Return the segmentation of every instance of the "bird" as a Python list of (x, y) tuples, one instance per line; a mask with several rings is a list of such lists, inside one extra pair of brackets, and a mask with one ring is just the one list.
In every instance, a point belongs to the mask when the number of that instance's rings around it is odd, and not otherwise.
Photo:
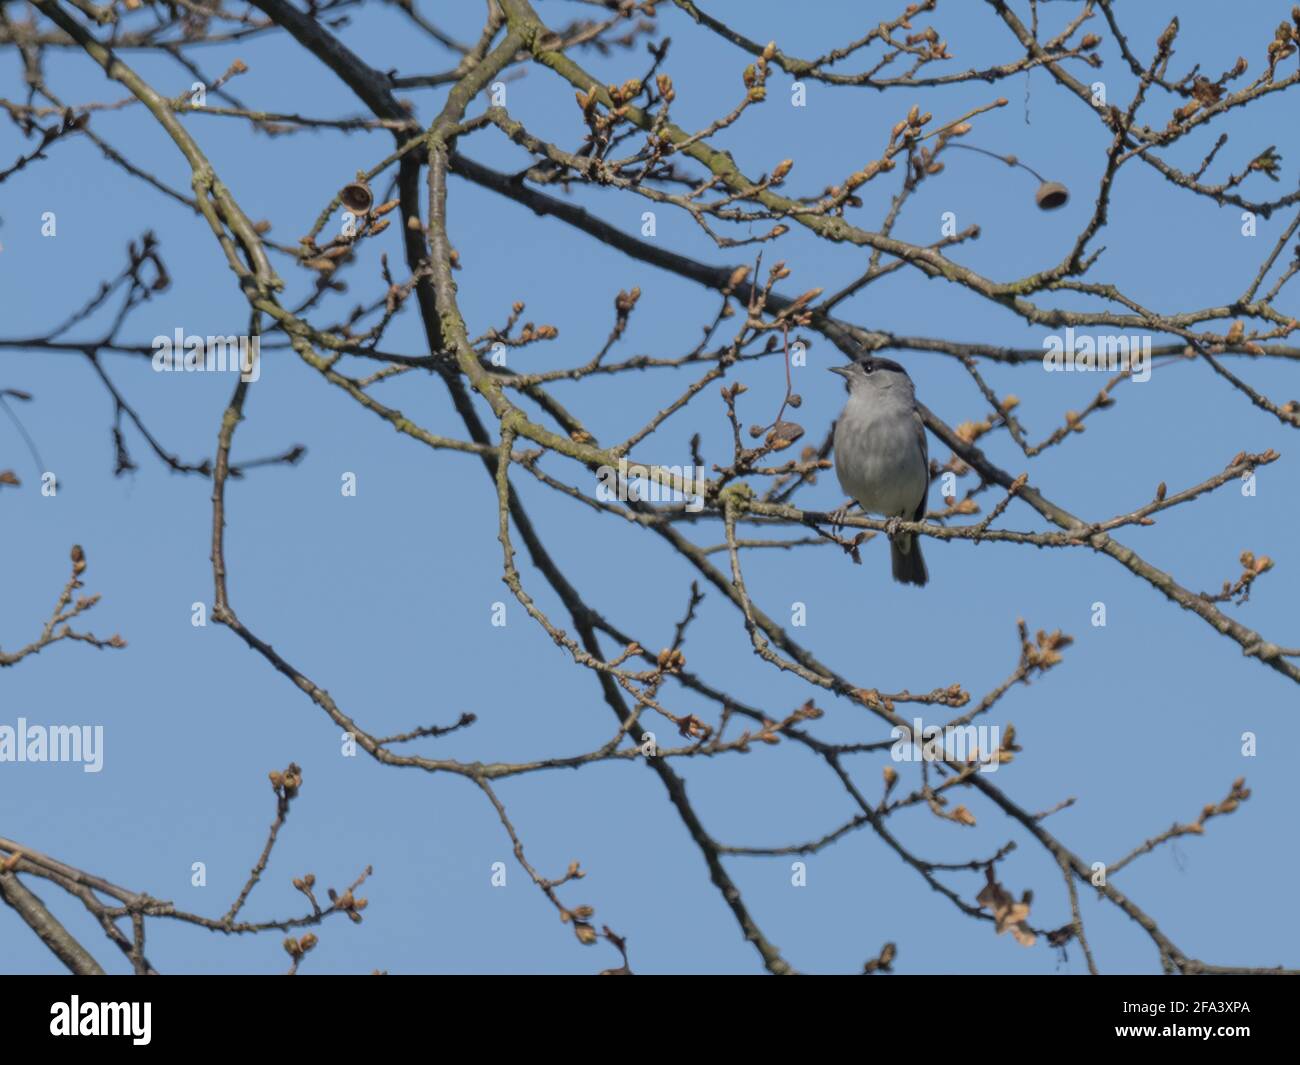
[[(901, 364), (886, 358), (863, 357), (849, 364), (828, 369), (844, 378), (848, 399), (835, 426), (833, 444), (835, 467), (840, 486), (864, 511), (888, 517), (886, 531), (890, 538), (892, 577), (899, 583), (924, 586), (929, 578), (917, 536), (896, 529), (901, 519), (919, 523), (925, 516), (930, 475), (927, 440), (924, 425), (916, 406), (914, 384)], [(832, 515), (833, 522), (840, 523), (851, 504), (847, 503)]]

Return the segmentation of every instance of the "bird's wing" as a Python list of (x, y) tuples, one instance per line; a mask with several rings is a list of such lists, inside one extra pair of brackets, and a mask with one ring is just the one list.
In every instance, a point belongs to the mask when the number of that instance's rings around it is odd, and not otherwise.
[(923, 493), (916, 512), (912, 520), (919, 522), (924, 520), (927, 507), (930, 471), (928, 453), (928, 441), (925, 426), (920, 412), (914, 409), (913, 416), (915, 426), (919, 439), (922, 461), (924, 466), (926, 487)]

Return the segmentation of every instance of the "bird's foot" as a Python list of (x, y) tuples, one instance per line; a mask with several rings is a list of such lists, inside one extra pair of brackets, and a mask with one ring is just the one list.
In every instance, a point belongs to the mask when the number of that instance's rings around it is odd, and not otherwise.
[(833, 531), (838, 530), (843, 524), (851, 508), (855, 505), (854, 501), (848, 501), (830, 513), (830, 523)]
[(892, 541), (898, 534), (900, 530), (902, 522), (901, 518), (895, 516), (888, 519), (885, 526), (885, 531), (888, 538)]

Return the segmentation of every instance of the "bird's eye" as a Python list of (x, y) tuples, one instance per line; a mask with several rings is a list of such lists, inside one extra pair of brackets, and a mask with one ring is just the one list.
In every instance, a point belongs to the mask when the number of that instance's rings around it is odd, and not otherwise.
[(873, 364), (869, 363), (863, 363), (862, 368), (864, 373), (869, 375), (873, 372), (874, 368)]

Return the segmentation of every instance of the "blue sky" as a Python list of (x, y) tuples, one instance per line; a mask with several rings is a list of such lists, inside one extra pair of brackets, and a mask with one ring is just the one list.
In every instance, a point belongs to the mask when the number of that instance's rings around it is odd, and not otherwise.
[[(10, 651), (35, 637), (66, 577), (71, 544), (86, 548), (86, 591), (104, 596), (84, 627), (129, 641), (121, 652), (60, 643), (0, 675), (0, 719), (104, 725), (105, 767), (95, 775), (70, 765), (0, 765), (0, 833), (118, 883), (215, 917), (228, 907), (260, 850), (275, 805), (265, 774), (296, 760), (305, 785), (245, 917), (298, 914), (292, 876), (341, 887), (372, 864), (365, 923), (327, 922), (306, 972), (589, 972), (618, 963), (608, 944), (582, 948), (521, 870), (490, 804), (466, 781), (341, 757), (338, 729), (226, 628), (191, 626), (191, 603), (212, 601), (209, 481), (171, 474), (128, 427), (137, 472), (113, 478), (112, 400), (82, 355), (0, 348), (0, 385), (34, 394), (19, 412), (60, 492), (43, 498), (21, 436), (0, 421), (0, 460), (25, 482), (0, 493), (0, 645)], [(958, 681), (978, 698), (1017, 664), (1016, 619), (1076, 637), (1060, 668), (1004, 697), (991, 723), (1014, 722), (1023, 752), (994, 779), (1028, 810), (1078, 798), (1047, 825), (1086, 861), (1112, 861), (1246, 780), (1254, 796), (1235, 813), (1138, 861), (1115, 879), (1186, 953), (1217, 964), (1296, 965), (1295, 688), (1108, 559), (1084, 552), (926, 541), (932, 583), (922, 591), (889, 583), (883, 542), (869, 543), (860, 568), (832, 549), (748, 554), (748, 590), (777, 619), (804, 602), (809, 623), (793, 635), (863, 687), (920, 691)], [(229, 588), (241, 619), (377, 735), (478, 715), (477, 725), (419, 749), (460, 760), (522, 760), (592, 750), (614, 731), (596, 683), (527, 618), (502, 584), (493, 489), (476, 458), (425, 449), (365, 412), (289, 352), (271, 351), (249, 396), (235, 461), (306, 445), (300, 465), (256, 470), (227, 490)], [(992, 458), (1076, 514), (1102, 520), (1213, 475), (1241, 450), (1282, 452), (1248, 498), (1233, 485), (1118, 538), (1194, 590), (1217, 590), (1246, 548), (1276, 561), (1235, 616), (1280, 643), (1296, 647), (1295, 435), (1195, 363), (1116, 389), (1117, 405), (1029, 464), (1003, 432), (981, 441)], [(905, 241), (936, 241), (943, 211), (983, 231), (952, 258), (1003, 281), (1059, 262), (1090, 213), (1109, 138), (1096, 119), (1040, 70), (995, 84), (884, 93), (809, 83), (807, 107), (789, 106), (789, 77), (775, 71), (766, 103), (716, 139), (750, 175), (793, 157), (789, 191), (813, 194), (874, 158), (913, 102), (945, 121), (1003, 94), (1010, 105), (978, 120), (969, 142), (1016, 155), (1075, 194), (1060, 212), (1036, 212), (1030, 176), (965, 152), (914, 196), (895, 233)], [(130, 318), (120, 336), (145, 345), (158, 333), (243, 333), (247, 310), (205, 222), (112, 165), (84, 138), (68, 138), (0, 187), (0, 338), (39, 335), (87, 300), (145, 230), (156, 232), (174, 284)], [(576, 858), (588, 875), (561, 895), (625, 937), (637, 972), (760, 971), (654, 773), (622, 762), (513, 779), (498, 786), (534, 865), (554, 877)], [(617, 354), (685, 354), (716, 307), (712, 294), (453, 177), (449, 231), (460, 254), (459, 299), (473, 337), (502, 322), (516, 299), (560, 338), (511, 355), (526, 370), (582, 364), (605, 340), (619, 288), (644, 293)], [(792, 887), (789, 858), (726, 859), (757, 922), (799, 970), (851, 973), (892, 939), (900, 972), (1085, 972), (1079, 949), (1024, 948), (955, 910), (866, 829), (807, 859), (807, 887)], [(1280, 212), (1243, 238), (1239, 210), (1192, 197), (1136, 163), (1121, 170), (1094, 280), (1112, 281), (1145, 306), (1172, 312), (1235, 299), (1291, 218)], [(590, 605), (650, 648), (669, 644), (693, 575), (658, 539), (577, 507), (519, 473), (514, 480), (549, 549)], [(184, 120), (249, 216), (274, 220), (273, 238), (292, 245), (341, 185), (392, 150), (388, 133), (253, 135), (238, 120), (193, 114)], [(847, 795), (805, 750), (791, 745), (677, 764), (705, 826), (725, 843), (769, 847), (817, 837), (853, 815)], [(839, 308), (868, 329), (1039, 348), (1046, 333), (955, 287), (903, 269)], [(1053, 860), (980, 797), (963, 797), (979, 821), (966, 829), (912, 809), (890, 823), (913, 851), (933, 861), (966, 861), (1018, 841), (999, 874), (1010, 891), (1034, 890), (1033, 924), (1054, 929), (1069, 920), (1064, 888)], [(213, 374), (152, 374), (145, 359), (105, 354), (101, 365), (167, 448), (190, 462), (212, 455), (231, 381)], [(195, 52), (209, 80), (239, 57), (251, 67), (232, 90), (253, 107), (328, 117), (361, 112), (348, 91), (281, 34)], [(1142, 57), (1179, 7), (1178, 75), (1195, 61), (1216, 75), (1243, 54), (1256, 72), (1286, 3), (1239, 4), (1225, 20), (1211, 6), (1122, 4), (1120, 15)], [(754, 657), (736, 609), (710, 589), (684, 649), (690, 669), (780, 718), (815, 692)], [(661, 4), (679, 125), (698, 129), (737, 103), (748, 58)], [(825, 2), (799, 8), (766, 1), (709, 5), (746, 35), (807, 57), (854, 38), (890, 8)], [(621, 439), (687, 386), (690, 375), (660, 370), (553, 388), (601, 441)], [(277, 934), (233, 940), (153, 921), (148, 953), (162, 972), (274, 972), (288, 966)], [(1268, 200), (1295, 185), (1294, 105), (1284, 93), (1236, 113), (1214, 177), (1276, 143), (1284, 158), (1279, 186), (1253, 177), (1244, 194)], [(369, 5), (338, 32), (370, 64), (409, 75), (447, 69), (449, 56), (385, 6)], [(1089, 401), (1104, 377), (988, 365), (986, 381), (1021, 398), (1021, 419), (1036, 441)], [(508, 83), (507, 109), (535, 133), (574, 149), (582, 133), (571, 87), (539, 67)], [(1016, 59), (1020, 49), (985, 4), (947, 2), (931, 20), (951, 44), (953, 70)], [(188, 191), (185, 161), (139, 106), (94, 115), (93, 130), (164, 181)], [(794, 231), (764, 253), (793, 270), (784, 291), (840, 287), (865, 269), (865, 254)], [(728, 460), (728, 429), (713, 387), (638, 450), (650, 462), (685, 463), (696, 431), (710, 463)], [(1155, 972), (1156, 950), (1131, 920), (1082, 891), (1083, 917), (1102, 972)], [(951, 425), (987, 413), (971, 378), (948, 356), (902, 354), (922, 400)], [(818, 440), (843, 402), (831, 344), (813, 337), (798, 419)], [(411, 373), (375, 392), (435, 433), (464, 435), (437, 379)], [(47, 81), (68, 102), (121, 96), (79, 51), (50, 54)], [(750, 262), (752, 249), (717, 250), (687, 217), (661, 209), (655, 241), (713, 264)], [(378, 293), (378, 250), (402, 262), (396, 225), (351, 269), (349, 290), (315, 319), (328, 322)], [(825, 738), (868, 742), (888, 735), (862, 708), (818, 695)], [(784, 389), (778, 363), (744, 364), (742, 418), (762, 422)], [(57, 972), (61, 967), (9, 914), (0, 971)], [(125, 966), (78, 904), (30, 882), (108, 968)], [(1285, 362), (1232, 360), (1231, 367), (1278, 403), (1298, 395)], [(637, 233), (644, 202), (597, 189), (573, 197), (610, 223)], [(489, 129), (460, 142), (464, 154), (505, 171), (525, 167), (523, 152)], [(167, 95), (186, 93), (194, 78), (167, 58), (128, 51), (126, 60)], [(609, 83), (641, 75), (648, 61), (642, 49), (575, 58)], [(477, 38), (481, 4), (422, 5), (460, 40)], [(1111, 99), (1127, 102), (1134, 82), (1107, 40), (1102, 78)], [(407, 312), (387, 335), (389, 349), (423, 354), (419, 322)], [(561, 625), (569, 619), (521, 551), (524, 586)], [(854, 222), (875, 227), (895, 185), (868, 185)], [(1194, 170), (1219, 128), (1189, 136), (1169, 159)], [(21, 99), (21, 69), (11, 50), (0, 57), (0, 95)], [(277, 257), (291, 306), (310, 290), (307, 273)], [(827, 510), (842, 501), (829, 474), (800, 499)], [(851, 763), (866, 795), (877, 795), (883, 758)], [(591, 8), (543, 1), (536, 8), (553, 27)], [(672, 708), (714, 719), (713, 706), (670, 687)], [(0, 124), (0, 167), (31, 147)], [(1015, 503), (1002, 520), (1010, 528), (1042, 528), (1034, 512)], [(945, 881), (973, 902), (981, 874), (951, 873)], [(442, 89), (411, 93), (424, 120), (436, 113)], [(1057, 27), (1076, 5), (1042, 4), (1044, 26)], [(707, 545), (722, 539), (715, 522), (687, 530)], [(1162, 123), (1175, 105), (1159, 95), (1146, 120)], [(508, 601), (508, 625), (490, 625), (493, 602)], [(342, 473), (357, 474), (357, 497), (340, 496)], [(190, 886), (193, 862), (206, 863), (207, 887)], [(1257, 756), (1242, 757), (1242, 732), (1258, 735)], [(551, 462), (550, 471), (578, 482), (584, 470)], [(1090, 626), (1095, 601), (1107, 604), (1107, 627)], [(45, 211), (57, 214), (57, 237), (40, 235)], [(70, 335), (101, 336), (102, 314)], [(509, 867), (504, 889), (489, 882), (496, 861)]]

